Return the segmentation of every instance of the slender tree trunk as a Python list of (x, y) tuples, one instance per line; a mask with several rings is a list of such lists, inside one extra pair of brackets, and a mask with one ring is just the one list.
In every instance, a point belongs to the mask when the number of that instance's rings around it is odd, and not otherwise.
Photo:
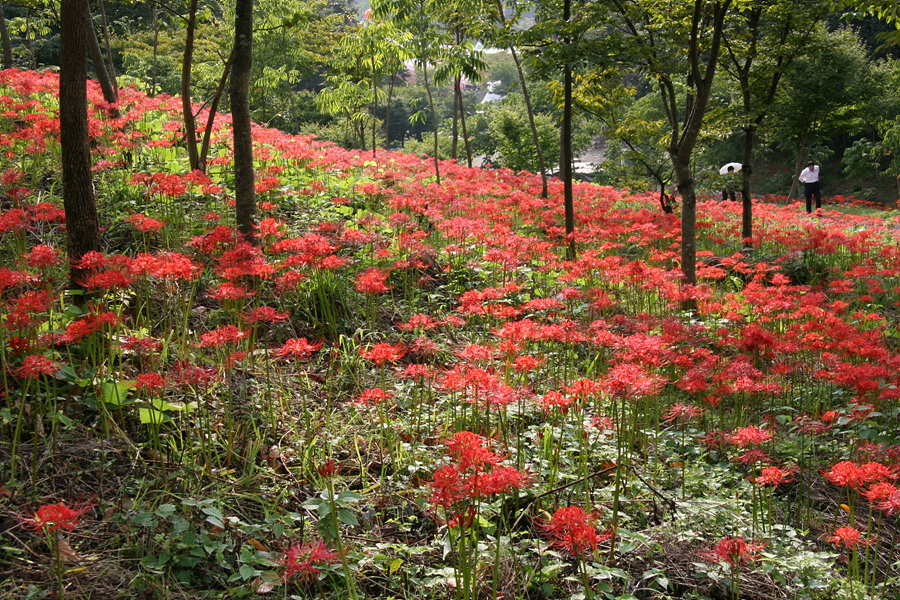
[(560, 172), (564, 187), (565, 228), (567, 239), (567, 259), (576, 260), (576, 250), (574, 236), (575, 231), (574, 224), (573, 164), (572, 145), (572, 73), (571, 66), (566, 64), (564, 75), (564, 101), (561, 134), (560, 163)]
[(437, 117), (431, 89), (428, 79), (427, 63), (423, 61), (422, 65), (423, 71), (423, 78), (427, 93), (432, 117), (433, 133), (434, 164), (435, 168), (436, 183), (440, 186), (441, 182), (439, 163), (439, 151), (438, 130)]
[[(508, 48), (516, 66), (524, 100), (538, 160), (538, 164), (542, 180), (542, 189), (541, 198), (548, 198), (548, 177), (536, 124), (529, 91), (527, 87), (525, 75), (515, 49), (514, 45), (510, 44)], [(498, 19), (502, 24), (505, 20), (502, 0), (496, 0), (498, 12)]]
[(186, 142), (191, 170), (200, 169), (196, 133), (196, 128), (190, 94), (191, 84), (191, 67), (192, 63), (196, 22), (196, 16), (198, 0), (191, 0), (189, 11), (182, 67), (181, 84), (181, 93)]
[(794, 199), (795, 193), (799, 193), (799, 175), (801, 174), (803, 166), (803, 162), (807, 153), (808, 143), (808, 137), (805, 133), (800, 141), (797, 150), (797, 156), (790, 190), (788, 196), (788, 200)]
[(377, 141), (376, 137), (377, 129), (377, 94), (378, 90), (377, 85), (377, 73), (374, 53), (372, 56), (372, 86), (373, 90), (372, 131), (372, 152), (373, 160), (376, 156), (377, 148)]
[(393, 92), (396, 75), (396, 69), (394, 69), (391, 76), (386, 104), (385, 134), (386, 138), (386, 149), (390, 151), (390, 138), (389, 131), (391, 108), (392, 92)]
[(235, 52), (234, 46), (223, 68), (223, 73), (216, 90), (210, 105), (208, 118), (205, 126), (203, 139), (198, 161), (200, 169), (205, 172), (207, 160), (215, 117), (217, 113), (217, 109), (219, 104), (229, 77), (234, 58)]
[(84, 21), (86, 28), (87, 43), (91, 56), (96, 76), (101, 88), (105, 101), (110, 105), (109, 114), (114, 118), (119, 116), (118, 108), (115, 107), (118, 101), (117, 94), (110, 80), (103, 55), (99, 43), (88, 4), (85, 2), (85, 8)]
[(0, 46), (2, 46), (2, 54), (3, 68), (6, 69), (12, 68), (13, 63), (12, 55), (11, 42), (4, 13), (2, 0), (0, 0)]
[[(681, 234), (682, 238), (681, 249), (682, 273), (686, 282), (692, 284), (696, 284), (696, 194), (689, 162), (691, 157), (688, 153), (687, 157), (680, 155), (673, 156), (672, 160), (677, 184), (677, 188), (682, 199), (681, 222)], [(694, 305), (690, 303), (686, 308), (690, 308)]]
[(66, 222), (67, 250), (70, 263), (70, 282), (73, 287), (83, 288), (88, 273), (77, 266), (84, 254), (91, 251), (99, 251), (100, 246), (98, 217), (93, 193), (87, 109), (87, 58), (86, 53), (88, 29), (84, 25), (88, 7), (87, 0), (60, 0), (60, 77), (59, 104), (61, 151), (65, 159), (62, 163), (63, 197)]
[[(571, 64), (567, 63), (564, 67), (564, 83), (563, 114), (561, 132), (560, 165), (560, 171), (564, 186), (565, 229), (567, 238), (567, 259), (576, 260), (576, 249), (574, 237), (574, 214), (573, 177), (572, 169), (573, 165), (572, 142), (572, 91), (573, 77)], [(563, 9), (563, 19), (568, 22), (571, 15), (571, 0), (564, 0)]]
[(459, 104), (461, 131), (467, 158), (467, 166), (471, 168), (473, 165), (473, 159), (470, 142), (467, 133), (467, 125), (462, 93), (461, 89), (458, 98)]
[(454, 77), (453, 86), (453, 109), (452, 132), (451, 152), (449, 156), (453, 159), (458, 159), (458, 143), (459, 129), (458, 125), (459, 113), (459, 94), (460, 76), (458, 75)]
[(156, 2), (151, 2), (151, 10), (154, 32), (152, 62), (152, 76), (150, 94), (151, 97), (155, 97), (156, 93), (157, 83), (158, 57), (159, 35), (159, 28), (157, 8)]
[(239, 230), (250, 243), (256, 243), (255, 228), (256, 198), (253, 162), (252, 129), (249, 100), (249, 94), (252, 64), (253, 16), (253, 0), (236, 0), (234, 58), (231, 77), (231, 97), (234, 143), (236, 222)]
[(753, 221), (751, 183), (753, 159), (753, 154), (757, 129), (754, 123), (745, 128), (744, 144), (742, 158), (742, 167), (741, 171), (742, 179), (742, 236), (744, 247), (752, 247), (753, 225)]
[(99, 5), (102, 25), (107, 53), (109, 73), (113, 89), (117, 98), (119, 93), (116, 74), (111, 47), (109, 31), (103, 0), (99, 0)]

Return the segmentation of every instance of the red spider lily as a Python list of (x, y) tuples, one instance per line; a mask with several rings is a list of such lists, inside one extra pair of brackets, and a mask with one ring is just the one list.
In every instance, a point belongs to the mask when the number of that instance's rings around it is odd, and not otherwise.
[(127, 335), (121, 343), (122, 348), (128, 350), (139, 353), (142, 352), (144, 353), (157, 354), (161, 352), (163, 348), (163, 344), (161, 341), (151, 337), (143, 338), (139, 338)]
[(443, 508), (447, 520), (448, 526), (466, 528), (473, 523), (477, 505), (472, 502), (517, 489), (525, 484), (527, 477), (515, 468), (498, 466), (500, 458), (485, 445), (485, 440), (476, 434), (464, 431), (458, 433), (446, 441), (452, 458), (456, 464), (444, 465), (435, 472), (433, 481), (429, 485), (432, 489), (431, 502), (433, 506)]
[(322, 464), (317, 467), (318, 474), (324, 478), (328, 478), (336, 476), (340, 471), (342, 465), (333, 459), (329, 458)]
[(757, 426), (748, 426), (737, 430), (727, 438), (728, 443), (743, 448), (757, 446), (762, 444), (772, 439), (774, 434), (770, 431), (764, 430)]
[(275, 355), (280, 358), (291, 357), (295, 359), (307, 358), (314, 352), (319, 350), (322, 346), (324, 342), (311, 343), (305, 338), (293, 338), (286, 340), (283, 346), (279, 349), (275, 350)]
[(356, 285), (356, 289), (361, 293), (372, 294), (387, 293), (391, 288), (386, 283), (389, 274), (385, 273), (373, 268), (357, 276)]
[(560, 507), (548, 521), (537, 523), (538, 528), (551, 540), (554, 547), (560, 548), (576, 555), (581, 555), (595, 550), (600, 542), (612, 538), (612, 532), (599, 533), (596, 529), (594, 519), (585, 513), (580, 507), (574, 506)]
[(62, 366), (43, 355), (29, 355), (24, 358), (22, 365), (13, 369), (13, 371), (17, 377), (38, 379), (41, 375), (48, 376), (54, 375)]
[(255, 296), (257, 292), (253, 291), (249, 291), (238, 285), (227, 281), (221, 283), (216, 289), (209, 294), (210, 297), (221, 302), (227, 300), (234, 300), (248, 298)]
[(379, 388), (369, 388), (371, 389), (364, 390), (360, 396), (356, 399), (355, 404), (369, 406), (378, 404), (393, 397), (393, 395)]
[(198, 347), (217, 347), (227, 343), (231, 343), (236, 342), (247, 337), (248, 333), (239, 329), (234, 325), (224, 325), (210, 332), (201, 335), (201, 341)]
[(54, 249), (48, 246), (40, 244), (33, 247), (29, 253), (24, 256), (25, 261), (29, 266), (40, 269), (48, 268), (57, 265), (60, 260), (58, 252)]
[(824, 537), (824, 539), (835, 544), (839, 547), (843, 546), (848, 549), (853, 549), (862, 546), (868, 546), (872, 541), (864, 538), (859, 530), (848, 526), (844, 526), (836, 530), (833, 536)]
[(120, 320), (118, 316), (111, 312), (101, 312), (103, 313), (89, 314), (78, 320), (73, 322), (66, 328), (65, 341), (70, 342), (75, 342), (85, 337), (88, 337), (99, 331), (106, 325), (113, 326), (119, 324)]
[(397, 376), (406, 379), (414, 379), (420, 381), (433, 378), (435, 374), (433, 368), (428, 365), (420, 364), (408, 364), (403, 370), (397, 371)]
[(587, 399), (597, 395), (602, 391), (602, 385), (595, 381), (588, 379), (581, 379), (576, 381), (565, 389), (565, 392), (585, 402)]
[(609, 431), (613, 432), (616, 431), (616, 426), (614, 417), (606, 417), (595, 415), (591, 422), (591, 426), (601, 431)]
[(663, 422), (669, 422), (677, 420), (683, 422), (689, 421), (703, 415), (703, 408), (682, 403), (676, 403), (666, 411), (663, 414)]
[(205, 387), (217, 376), (217, 370), (211, 367), (207, 368), (191, 364), (184, 360), (182, 361), (176, 361), (173, 366), (173, 373), (170, 378), (175, 384), (196, 387)]
[(741, 455), (734, 457), (731, 461), (746, 465), (755, 465), (761, 463), (770, 463), (774, 462), (765, 452), (757, 448), (748, 451)]
[(888, 515), (892, 515), (896, 513), (900, 513), (900, 490), (896, 490), (890, 494), (887, 498), (877, 504), (877, 508), (880, 510), (886, 511)]
[(766, 545), (765, 543), (747, 542), (741, 537), (732, 538), (726, 537), (721, 539), (711, 551), (699, 553), (701, 557), (712, 562), (726, 562), (732, 565), (744, 564), (758, 559), (761, 551)]
[(884, 502), (890, 499), (892, 495), (897, 493), (900, 489), (890, 483), (884, 482), (879, 482), (872, 485), (869, 489), (862, 493), (862, 496), (873, 505), (877, 503)]
[(664, 385), (665, 381), (661, 376), (651, 374), (638, 365), (627, 363), (619, 363), (612, 367), (607, 374), (604, 385), (614, 396), (632, 399), (636, 399), (656, 394), (660, 392)]
[(783, 470), (775, 466), (769, 466), (762, 469), (760, 475), (752, 479), (753, 482), (761, 486), (768, 486), (777, 487), (792, 480), (792, 472), (789, 470)]
[(859, 467), (850, 461), (841, 461), (833, 466), (831, 470), (822, 473), (824, 477), (834, 484), (843, 487), (848, 487), (856, 489), (868, 483), (874, 483), (882, 481), (896, 479), (897, 473), (885, 466), (871, 461)]
[(297, 578), (301, 583), (310, 583), (318, 578), (321, 573), (320, 568), (340, 562), (342, 553), (329, 550), (321, 539), (313, 542), (305, 542), (301, 544), (294, 543), (287, 549), (279, 562), (281, 568), (280, 577), (285, 584)]
[(387, 362), (396, 362), (407, 352), (404, 348), (385, 343), (379, 343), (370, 348), (363, 348), (359, 349), (359, 355), (364, 359), (373, 361), (376, 365), (380, 366)]
[(148, 394), (152, 394), (159, 390), (165, 389), (167, 384), (164, 378), (157, 373), (142, 373), (137, 376), (135, 384), (135, 388), (139, 390), (145, 390)]
[(144, 233), (146, 233), (160, 230), (165, 225), (165, 221), (161, 221), (148, 217), (141, 213), (136, 213), (125, 219), (126, 221), (130, 222), (135, 229)]
[(92, 504), (87, 504), (74, 508), (70, 508), (64, 503), (55, 503), (57, 504), (42, 505), (29, 517), (22, 517), (23, 526), (37, 530), (54, 531), (62, 529), (72, 532), (79, 523), (81, 517), (92, 508)]
[(538, 403), (546, 412), (556, 408), (563, 414), (567, 413), (573, 401), (572, 396), (567, 396), (555, 390), (549, 390), (545, 395), (538, 400)]
[(407, 323), (402, 323), (397, 325), (398, 329), (405, 331), (424, 330), (429, 330), (439, 326), (441, 322), (433, 319), (427, 315), (423, 314), (416, 314), (411, 317)]
[(513, 369), (517, 372), (528, 372), (536, 369), (546, 362), (546, 359), (541, 359), (528, 355), (517, 356), (513, 364)]
[(278, 312), (275, 308), (268, 306), (260, 306), (247, 313), (244, 314), (244, 319), (249, 323), (253, 323), (264, 322), (269, 323), (282, 322), (288, 320), (289, 314), (285, 312)]

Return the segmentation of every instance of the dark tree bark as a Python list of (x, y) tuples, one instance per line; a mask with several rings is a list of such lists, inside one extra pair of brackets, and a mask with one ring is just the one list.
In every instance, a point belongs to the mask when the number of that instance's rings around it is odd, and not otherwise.
[(158, 11), (156, 2), (151, 2), (151, 16), (153, 23), (154, 36), (153, 41), (152, 70), (152, 75), (150, 93), (150, 97), (155, 97), (157, 84), (158, 58), (159, 36), (159, 32)]
[(109, 76), (105, 61), (93, 23), (93, 19), (90, 10), (89, 4), (85, 1), (84, 6), (84, 19), (87, 42), (94, 68), (95, 74), (100, 85), (105, 101), (109, 104), (113, 106), (109, 111), (110, 116), (114, 118), (119, 116), (118, 108), (114, 107), (118, 101), (118, 96), (116, 91)]
[(234, 59), (235, 52), (233, 47), (232, 50), (224, 65), (223, 72), (213, 98), (210, 105), (209, 114), (204, 131), (204, 135), (199, 156), (199, 168), (205, 172), (207, 160), (215, 117), (217, 113), (218, 106), (229, 78), (230, 73)]
[[(574, 237), (574, 214), (573, 175), (572, 170), (573, 164), (572, 141), (572, 107), (573, 103), (572, 94), (572, 64), (566, 63), (564, 67), (563, 115), (561, 129), (560, 160), (560, 172), (564, 185), (565, 228), (567, 239), (567, 259), (576, 260), (576, 249)], [(569, 21), (571, 14), (571, 0), (564, 0), (563, 9), (563, 17), (565, 21)]]
[(11, 41), (10, 39), (3, 8), (3, 2), (0, 0), (0, 46), (2, 46), (2, 61), (4, 70), (12, 67), (12, 58)]
[(104, 41), (106, 46), (108, 65), (109, 76), (111, 80), (112, 86), (117, 98), (119, 91), (117, 81), (117, 77), (113, 60), (109, 31), (103, 0), (99, 0), (99, 5), (101, 17), (101, 21), (104, 35)]
[(705, 0), (695, 0), (688, 48), (689, 90), (685, 105), (683, 122), (677, 108), (677, 94), (670, 74), (662, 73), (658, 76), (666, 117), (672, 129), (668, 150), (675, 175), (677, 188), (682, 198), (681, 230), (682, 236), (681, 249), (682, 271), (686, 284), (696, 284), (696, 193), (691, 168), (691, 158), (707, 108), (720, 49), (725, 16), (731, 0), (713, 3), (710, 27), (711, 38), (709, 48), (705, 52), (701, 50), (702, 29), (705, 24)]
[(251, 244), (256, 242), (254, 219), (256, 207), (251, 121), (249, 95), (252, 61), (253, 17), (253, 0), (236, 0), (234, 57), (231, 78), (231, 96), (234, 144), (236, 219), (238, 229)]
[(191, 82), (191, 67), (192, 63), (196, 22), (196, 16), (198, 0), (191, 0), (189, 10), (182, 67), (181, 84), (181, 91), (183, 115), (185, 130), (185, 135), (191, 171), (200, 169), (197, 145), (196, 128), (190, 94)]
[[(530, 95), (526, 83), (525, 74), (513, 43), (508, 45), (509, 50), (516, 66), (522, 92), (525, 103), (530, 126), (537, 155), (539, 168), (542, 179), (542, 198), (548, 198), (548, 180), (541, 146), (534, 116)], [(497, 17), (502, 25), (505, 20), (504, 11), (502, 0), (496, 0), (496, 4), (498, 12)]]
[(88, 274), (77, 266), (81, 258), (88, 252), (100, 250), (99, 225), (92, 184), (86, 89), (87, 73), (87, 32), (85, 17), (87, 13), (87, 0), (62, 0), (60, 7), (60, 83), (59, 102), (61, 149), (63, 158), (62, 164), (63, 196), (66, 221), (67, 249), (70, 262), (70, 281), (73, 287), (82, 288)]

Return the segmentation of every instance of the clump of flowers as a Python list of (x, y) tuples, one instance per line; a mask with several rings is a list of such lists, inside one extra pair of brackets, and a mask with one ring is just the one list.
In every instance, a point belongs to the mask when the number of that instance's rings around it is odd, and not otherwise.
[[(472, 432), (462, 431), (445, 441), (452, 463), (441, 466), (434, 474), (433, 480), (429, 485), (433, 491), (430, 500), (434, 512), (444, 513), (440, 517), (447, 523), (451, 542), (455, 548), (458, 562), (454, 568), (463, 591), (463, 598), (470, 598), (474, 590), (474, 580), (477, 569), (479, 532), (477, 515), (482, 502), (489, 498), (518, 489), (526, 483), (526, 475), (512, 467), (501, 466), (502, 458), (491, 449), (484, 438)], [(499, 555), (499, 535), (496, 550)]]
[(280, 568), (280, 580), (286, 584), (296, 580), (302, 584), (308, 584), (318, 579), (321, 574), (321, 569), (341, 562), (341, 553), (329, 550), (322, 540), (314, 540), (309, 542), (295, 543), (285, 550), (279, 562)]
[(80, 524), (81, 517), (87, 513), (92, 507), (92, 503), (87, 503), (80, 506), (71, 507), (62, 502), (42, 505), (29, 516), (21, 517), (22, 524), (27, 528), (43, 532), (54, 557), (55, 571), (58, 590), (58, 598), (64, 598), (63, 574), (62, 561), (59, 542), (58, 531), (63, 530), (71, 532)]
[(740, 600), (740, 574), (741, 566), (758, 560), (766, 544), (752, 541), (748, 542), (741, 537), (724, 537), (709, 551), (700, 552), (700, 556), (706, 560), (718, 563), (726, 563), (730, 565), (731, 575), (731, 594), (732, 600)]
[(611, 531), (601, 533), (597, 530), (594, 519), (578, 506), (560, 507), (547, 521), (538, 523), (538, 527), (546, 537), (550, 539), (553, 546), (567, 551), (576, 556), (578, 561), (586, 598), (592, 598), (589, 577), (587, 571), (587, 557), (596, 550), (599, 543), (612, 537)]

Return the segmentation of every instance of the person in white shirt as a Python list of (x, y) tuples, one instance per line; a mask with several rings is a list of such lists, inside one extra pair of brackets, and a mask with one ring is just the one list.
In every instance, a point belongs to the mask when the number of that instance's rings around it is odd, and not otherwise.
[(813, 196), (815, 196), (816, 204), (816, 209), (821, 208), (821, 196), (819, 179), (820, 167), (810, 160), (807, 168), (802, 171), (798, 180), (804, 184), (804, 188), (806, 204), (806, 209), (807, 213), (812, 213), (811, 201)]

